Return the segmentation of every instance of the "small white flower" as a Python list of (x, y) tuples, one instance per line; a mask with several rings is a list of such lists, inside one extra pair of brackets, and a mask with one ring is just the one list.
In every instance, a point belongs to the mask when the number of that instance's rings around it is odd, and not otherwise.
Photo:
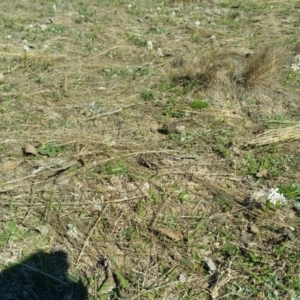
[(48, 49), (51, 44), (48, 42), (47, 43), (43, 45), (44, 50), (45, 49)]
[(13, 37), (11, 35), (7, 35), (6, 37), (5, 35), (5, 39), (11, 39)]
[(56, 12), (56, 5), (55, 4), (51, 7), (53, 7), (53, 11)]
[(78, 234), (76, 227), (75, 227), (71, 224), (67, 224), (67, 229), (68, 227), (67, 234), (67, 235), (73, 238), (77, 238)]
[(22, 42), (24, 51), (27, 52), (29, 51), (30, 47), (29, 48), (27, 40), (23, 40)]
[(148, 50), (152, 50), (153, 48), (153, 46), (152, 41), (147, 41), (147, 46)]
[(157, 51), (158, 55), (161, 57), (165, 56), (164, 55), (161, 48), (158, 48)]
[(195, 24), (197, 27), (200, 26), (201, 23), (199, 23), (201, 22), (197, 20), (195, 23)]
[(213, 43), (216, 39), (216, 38), (214, 35), (210, 37), (210, 39)]
[(157, 7), (157, 10), (160, 11), (162, 9), (159, 7)]
[(129, 9), (133, 8), (132, 7), (131, 3), (130, 5), (129, 3), (127, 7), (129, 8), (127, 9)]
[(297, 55), (293, 58), (293, 62), (291, 68), (295, 73), (296, 71), (296, 73), (300, 71), (300, 56), (299, 54)]
[(176, 15), (175, 11), (174, 11), (170, 14), (174, 17), (176, 16)]
[(294, 59), (295, 61), (299, 61), (300, 63), (300, 54), (299, 54), (295, 56)]
[(291, 69), (295, 72), (296, 72), (300, 71), (300, 66), (299, 66), (295, 64), (294, 63), (291, 67)]
[(284, 195), (283, 195), (278, 192), (278, 188), (270, 188), (267, 194), (267, 200), (269, 200), (272, 204), (277, 205), (285, 205), (287, 202), (287, 200)]

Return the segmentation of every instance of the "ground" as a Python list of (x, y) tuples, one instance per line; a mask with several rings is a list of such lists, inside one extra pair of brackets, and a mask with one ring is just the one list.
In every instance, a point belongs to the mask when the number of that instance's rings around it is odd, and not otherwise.
[(300, 191), (299, 172), (300, 96), (300, 5), (295, 1), (226, 0), (222, 1), (171, 1), (74, 0), (11, 1), (3, 0), (0, 4), (2, 15), (0, 22), (0, 186), (0, 299), (282, 299), (300, 299), (299, 255)]

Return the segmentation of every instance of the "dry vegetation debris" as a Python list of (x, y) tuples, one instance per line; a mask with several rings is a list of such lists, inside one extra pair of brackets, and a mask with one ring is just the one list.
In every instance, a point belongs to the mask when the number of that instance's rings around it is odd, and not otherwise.
[[(0, 41), (0, 243), (1, 249), (0, 262), (3, 278), (8, 281), (8, 272), (27, 271), (30, 283), (24, 287), (19, 279), (14, 286), (0, 285), (0, 299), (11, 299), (14, 289), (25, 289), (27, 293), (22, 299), (143, 299), (295, 299), (300, 296), (298, 268), (299, 262), (299, 146), (299, 73), (298, 10), (293, 3), (242, 1), (237, 5), (231, 1), (181, 1), (124, 3), (120, 1), (82, 2), (74, 0), (67, 3), (43, 1), (29, 4), (3, 1), (3, 18), (0, 22), (3, 34)], [(50, 289), (34, 290), (34, 285), (41, 281)], [(54, 271), (52, 262), (60, 258), (63, 263)], [(281, 203), (275, 199), (286, 199), (286, 206)], [(10, 266), (22, 260), (22, 265)]]

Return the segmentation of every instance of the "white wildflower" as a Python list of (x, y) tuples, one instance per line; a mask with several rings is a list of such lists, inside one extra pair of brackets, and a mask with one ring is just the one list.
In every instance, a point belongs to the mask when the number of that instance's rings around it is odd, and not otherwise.
[(270, 188), (267, 194), (267, 200), (269, 200), (272, 204), (277, 205), (285, 205), (287, 202), (287, 200), (284, 195), (283, 195), (278, 192), (278, 188)]
[(11, 35), (7, 35), (6, 37), (5, 35), (5, 39), (11, 39), (13, 37)]
[(158, 56), (163, 57), (164, 55), (161, 48), (158, 48), (157, 50)]
[(176, 12), (174, 11), (170, 14), (174, 17), (176, 16)]
[(131, 3), (130, 5), (129, 3), (127, 7), (129, 8), (127, 9), (129, 9), (133, 8), (132, 7)]
[(294, 59), (296, 61), (300, 62), (300, 54), (299, 54), (295, 56)]
[(114, 140), (110, 142), (110, 146), (113, 147), (115, 147), (117, 143), (116, 144), (116, 140), (115, 142)]
[(48, 42), (44, 44), (43, 47), (45, 50), (49, 48), (51, 44), (52, 43)]
[(53, 11), (56, 12), (56, 5), (55, 4), (51, 7), (53, 7)]
[(295, 64), (294, 63), (291, 67), (291, 69), (295, 72), (296, 72), (300, 71), (300, 66)]
[(201, 22), (197, 20), (195, 23), (196, 26), (199, 27), (201, 23), (199, 23)]
[(299, 54), (297, 55), (293, 58), (293, 62), (291, 68), (294, 72), (299, 72), (300, 70), (300, 56)]
[(24, 51), (27, 52), (29, 51), (30, 47), (29, 48), (27, 40), (23, 40), (22, 42)]
[(76, 227), (75, 227), (71, 224), (67, 224), (67, 229), (68, 227), (67, 234), (67, 235), (73, 238), (77, 238), (78, 234)]
[(213, 43), (216, 39), (216, 38), (214, 35), (210, 37), (210, 39)]
[(153, 45), (152, 41), (147, 41), (147, 46), (148, 50), (152, 50), (153, 49)]

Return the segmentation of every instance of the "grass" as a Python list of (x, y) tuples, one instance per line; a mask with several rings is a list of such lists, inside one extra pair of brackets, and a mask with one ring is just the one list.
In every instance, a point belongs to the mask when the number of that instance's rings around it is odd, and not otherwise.
[[(299, 73), (297, 69), (299, 50), (298, 14), (295, 4), (270, 1), (223, 1), (212, 6), (208, 1), (138, 1), (130, 5), (123, 1), (73, 1), (64, 3), (44, 1), (17, 5), (11, 1), (2, 1), (0, 49), (0, 173), (0, 282), (0, 299), (296, 299), (300, 297), (299, 272), (299, 146)], [(276, 187), (287, 200), (287, 204), (277, 207), (265, 198), (268, 190)], [(25, 39), (30, 51), (24, 52)]]

